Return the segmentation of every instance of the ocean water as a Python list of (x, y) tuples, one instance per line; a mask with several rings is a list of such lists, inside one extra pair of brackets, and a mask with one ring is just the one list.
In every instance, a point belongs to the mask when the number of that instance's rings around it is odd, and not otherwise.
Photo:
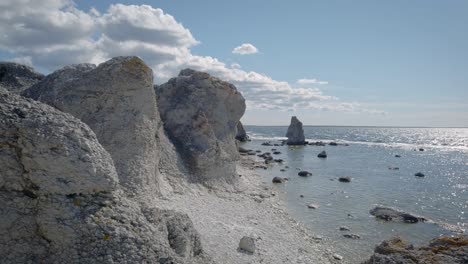
[[(261, 143), (268, 141), (274, 144), (284, 139), (287, 127), (269, 126), (245, 126), (246, 130), (252, 141), (241, 144), (245, 148), (270, 152), (273, 147), (282, 153), (274, 156), (284, 160), (284, 164), (275, 164), (259, 171), (269, 183), (274, 176), (289, 177), (289, 182), (282, 184), (271, 184), (284, 194), (289, 212), (306, 226), (334, 251), (344, 257), (344, 263), (359, 263), (371, 255), (375, 245), (394, 236), (400, 236), (418, 245), (441, 235), (455, 235), (454, 229), (462, 232), (468, 228), (468, 128), (403, 128), (371, 127), (322, 127), (308, 126), (304, 127), (306, 139), (310, 141), (336, 142), (349, 145), (329, 146), (262, 146)], [(377, 205), (388, 206), (425, 217), (439, 224), (427, 223), (410, 224), (379, 221), (370, 215), (368, 211)], [(297, 176), (298, 170), (308, 170), (314, 175), (306, 178)], [(340, 182), (336, 179), (343, 176), (353, 177), (349, 184)], [(358, 234), (361, 238), (356, 240), (343, 237), (347, 233)], [(325, 159), (317, 158), (317, 154), (324, 149), (329, 156)], [(321, 205), (318, 209), (307, 209), (309, 203)], [(339, 230), (339, 226), (347, 226), (352, 231), (344, 232)], [(425, 173), (425, 178), (414, 177), (417, 172)], [(398, 170), (388, 169), (397, 166)], [(395, 158), (396, 153), (402, 158)]]

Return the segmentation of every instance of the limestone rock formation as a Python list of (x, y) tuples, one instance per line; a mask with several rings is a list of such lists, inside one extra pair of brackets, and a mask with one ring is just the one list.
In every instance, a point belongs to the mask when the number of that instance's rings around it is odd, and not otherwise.
[(10, 93), (0, 87), (0, 184), (0, 253), (3, 263), (181, 263), (213, 263), (202, 250), (199, 237), (187, 216), (172, 211), (143, 207), (137, 202), (128, 199), (120, 189), (116, 171), (110, 154), (100, 145), (94, 132), (86, 125), (69, 114), (63, 113), (49, 106)]
[(34, 84), (40, 81), (44, 76), (28, 66), (15, 63), (11, 62), (0, 62), (0, 86), (12, 92), (16, 93), (20, 93)]
[(156, 193), (158, 188), (157, 174), (159, 159), (158, 149), (156, 138), (160, 121), (156, 103), (156, 98), (153, 87), (153, 77), (152, 70), (140, 59), (136, 57), (117, 57), (97, 66), (90, 64), (79, 64), (65, 67), (47, 76), (40, 82), (23, 92), (22, 95), (48, 104), (60, 110), (71, 114), (86, 123), (96, 134), (99, 141), (111, 155), (114, 161), (121, 185), (125, 187), (127, 194), (131, 196), (136, 195), (144, 196), (148, 193)]
[(306, 143), (304, 135), (303, 127), (302, 122), (299, 121), (296, 116), (292, 116), (290, 125), (289, 126), (286, 134), (287, 140), (287, 145), (305, 145)]
[(463, 235), (456, 237), (440, 237), (431, 241), (428, 245), (417, 248), (401, 238), (394, 238), (383, 242), (375, 248), (374, 254), (363, 264), (387, 264), (400, 263), (417, 264), (422, 263), (443, 264), (447, 263), (456, 264), (468, 263), (468, 237)]
[(237, 133), (235, 138), (240, 141), (243, 142), (249, 141), (248, 140), (249, 138), (241, 122), (239, 121), (237, 125)]
[(235, 142), (236, 127), (245, 110), (245, 100), (235, 86), (211, 76), (207, 73), (199, 72), (190, 69), (186, 69), (181, 71), (178, 77), (170, 79), (167, 83), (157, 86), (156, 91), (159, 109), (166, 133), (175, 146), (191, 174), (191, 181), (205, 184), (206, 186), (215, 187), (226, 184), (230, 185), (237, 181), (236, 165), (234, 161), (238, 160), (239, 156)]

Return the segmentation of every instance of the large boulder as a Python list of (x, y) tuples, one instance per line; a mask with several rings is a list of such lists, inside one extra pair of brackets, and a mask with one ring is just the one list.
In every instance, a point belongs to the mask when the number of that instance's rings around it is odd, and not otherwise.
[(305, 145), (306, 143), (304, 135), (303, 126), (302, 122), (298, 120), (296, 116), (292, 116), (291, 118), (291, 122), (289, 126), (286, 134), (287, 140), (287, 145)]
[(235, 86), (205, 73), (188, 69), (181, 71), (178, 77), (170, 79), (168, 82), (156, 87), (159, 111), (168, 137), (174, 144), (191, 174), (190, 181), (200, 183), (212, 187), (235, 183), (238, 178), (235, 161), (240, 159), (235, 142), (236, 127), (245, 110), (245, 100)]
[(248, 141), (249, 138), (241, 122), (239, 121), (237, 125), (237, 133), (235, 137), (238, 140), (242, 142), (244, 142)]
[(401, 238), (394, 238), (384, 241), (374, 249), (374, 254), (363, 264), (393, 264), (402, 263), (415, 264), (424, 263), (443, 264), (447, 263), (456, 264), (468, 263), (468, 237), (463, 235), (456, 237), (440, 237), (431, 241), (427, 245), (417, 248)]
[(32, 68), (28, 66), (16, 63), (10, 62), (0, 62), (0, 86), (10, 91), (18, 94), (22, 92), (23, 90), (28, 88), (39, 81), (45, 77), (36, 71)]
[(153, 87), (153, 74), (151, 69), (140, 59), (136, 57), (116, 57), (97, 66), (90, 64), (79, 64), (65, 67), (49, 75), (40, 82), (23, 92), (22, 95), (48, 104), (60, 110), (71, 114), (86, 123), (96, 134), (99, 141), (111, 155), (114, 161), (121, 185), (125, 186), (128, 196), (139, 195), (143, 197), (148, 193), (155, 194), (158, 189), (157, 171), (159, 159), (158, 149), (156, 138), (160, 121), (156, 103), (156, 98)]
[(99, 143), (95, 134), (87, 125), (70, 115), (59, 111), (51, 107), (10, 93), (0, 87), (0, 184), (0, 253), (3, 263), (213, 263), (202, 250), (199, 236), (188, 217), (172, 211), (143, 207), (137, 202), (128, 199), (119, 188), (117, 175), (111, 156)]

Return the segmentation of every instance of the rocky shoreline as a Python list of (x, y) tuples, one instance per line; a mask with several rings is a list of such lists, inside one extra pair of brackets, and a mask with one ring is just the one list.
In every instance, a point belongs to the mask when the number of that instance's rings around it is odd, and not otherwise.
[[(273, 158), (281, 152), (259, 153), (239, 148), (235, 139), (247, 141), (248, 137), (239, 121), (245, 111), (245, 100), (235, 86), (202, 72), (186, 69), (163, 85), (153, 85), (153, 71), (138, 57), (117, 57), (98, 65), (87, 64), (71, 65), (44, 76), (25, 66), (12, 63), (0, 63), (0, 219), (0, 253), (4, 263), (189, 263), (346, 263), (346, 261), (286, 212), (281, 193), (264, 182), (255, 170), (284, 160)], [(396, 255), (379, 247), (368, 263), (414, 263), (400, 261), (402, 253), (406, 257), (431, 252), (430, 259), (449, 259), (438, 253), (449, 250), (450, 263), (466, 263), (466, 237), (454, 240), (440, 240), (416, 251), (408, 245)], [(287, 133), (287, 145), (323, 144), (305, 142), (301, 121), (293, 117)], [(426, 221), (422, 218), (383, 208), (375, 214), (386, 220), (400, 220), (405, 222)], [(248, 156), (258, 155), (264, 160), (260, 164)], [(326, 153), (320, 153), (319, 158), (327, 158)], [(387, 245), (402, 244), (398, 241)]]

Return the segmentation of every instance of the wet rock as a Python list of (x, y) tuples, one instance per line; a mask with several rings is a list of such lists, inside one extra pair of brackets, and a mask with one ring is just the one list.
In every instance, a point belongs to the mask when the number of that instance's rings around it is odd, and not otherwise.
[(343, 231), (350, 231), (350, 229), (349, 228), (345, 226), (342, 226), (338, 228), (340, 229), (338, 230)]
[(400, 158), (401, 156), (402, 155), (397, 155), (399, 154), (395, 155), (396, 158)]
[(272, 143), (268, 142), (264, 142), (260, 145), (265, 146), (272, 146)]
[(327, 145), (325, 143), (321, 141), (316, 141), (318, 142), (309, 142), (308, 145), (315, 146), (323, 146)]
[(417, 150), (421, 151), (424, 151), (424, 148), (420, 148)]
[(281, 163), (285, 160), (281, 159), (274, 159), (274, 161), (278, 163)]
[(338, 143), (334, 142), (330, 142), (329, 145), (332, 146), (338, 146)]
[(327, 153), (324, 151), (320, 152), (317, 156), (317, 157), (322, 158), (327, 158)]
[(239, 153), (247, 153), (252, 151), (250, 149), (246, 149), (242, 147), (239, 147), (238, 149)]
[(235, 137), (238, 140), (242, 142), (245, 142), (249, 140), (249, 138), (241, 122), (239, 121), (237, 125), (237, 133)]
[(415, 173), (414, 176), (419, 177), (425, 177), (425, 175), (423, 173), (419, 172), (417, 173)]
[(44, 75), (37, 72), (32, 68), (28, 66), (16, 63), (10, 62), (0, 62), (0, 86), (13, 93), (20, 94), (24, 90), (30, 87), (44, 78)]
[(278, 177), (274, 177), (272, 180), (273, 183), (283, 183), (284, 182), (284, 178)]
[(283, 169), (280, 169), (281, 172), (285, 172), (287, 170)]
[(348, 182), (346, 183), (351, 182), (351, 177), (339, 177), (338, 181), (339, 180), (341, 182)]
[(299, 173), (298, 171), (298, 176), (304, 177), (311, 176), (312, 176), (312, 173), (311, 173), (307, 171), (300, 171)]
[(279, 151), (274, 151), (273, 154), (276, 155), (281, 154), (281, 152)]
[(287, 145), (305, 145), (306, 143), (304, 135), (303, 127), (302, 122), (299, 121), (296, 116), (291, 117), (291, 122), (289, 126), (286, 134), (287, 140)]
[(239, 158), (235, 141), (236, 127), (245, 111), (245, 100), (235, 86), (205, 73), (189, 69), (181, 70), (178, 77), (170, 79), (167, 83), (157, 86), (156, 91), (158, 104), (165, 131), (176, 148), (192, 175), (191, 180), (195, 182), (202, 183), (210, 187), (231, 186), (237, 182), (236, 162)]
[(431, 241), (426, 245), (417, 248), (408, 242), (400, 238), (394, 238), (384, 241), (374, 249), (374, 254), (363, 264), (376, 264), (399, 263), (417, 264), (421, 263), (442, 264), (448, 263), (459, 264), (468, 263), (468, 238), (465, 234), (460, 236), (452, 237), (443, 237), (437, 238)]
[(255, 251), (256, 250), (255, 241), (252, 237), (245, 236), (240, 240), (239, 245), (239, 249), (248, 253), (253, 254)]
[(299, 195), (300, 198), (304, 198), (304, 195), (300, 194), (302, 195)]
[(308, 204), (307, 207), (311, 209), (318, 209), (320, 206), (317, 204)]
[(351, 239), (360, 239), (361, 237), (359, 235), (355, 234), (344, 234), (343, 237)]
[(393, 208), (377, 206), (371, 210), (370, 209), (370, 214), (376, 217), (376, 218), (381, 219), (387, 221), (391, 221), (408, 223), (412, 223), (425, 222), (426, 220), (425, 218), (406, 213)]

